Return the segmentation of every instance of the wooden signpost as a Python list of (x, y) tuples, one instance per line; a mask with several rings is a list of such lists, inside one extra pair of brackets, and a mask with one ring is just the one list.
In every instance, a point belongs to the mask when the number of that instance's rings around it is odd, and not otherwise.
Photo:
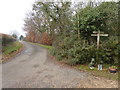
[(104, 32), (97, 31), (93, 31), (93, 35), (92, 33), (91, 36), (97, 36), (97, 49), (99, 49), (100, 37), (101, 36), (108, 36), (108, 34), (104, 34)]
[[(99, 49), (100, 41), (100, 36), (108, 36), (108, 34), (104, 34), (104, 32), (97, 31), (93, 31), (93, 35), (92, 33), (91, 36), (97, 36), (97, 49)], [(98, 64), (98, 70), (102, 70), (102, 64)], [(98, 52), (97, 55), (96, 59), (98, 60)]]

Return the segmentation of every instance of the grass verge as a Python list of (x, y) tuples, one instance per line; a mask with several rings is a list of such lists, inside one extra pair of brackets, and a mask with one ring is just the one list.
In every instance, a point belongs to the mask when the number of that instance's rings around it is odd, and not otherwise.
[(37, 43), (35, 43), (29, 42), (31, 43), (42, 47), (48, 49), (52, 49), (54, 47), (50, 46)]
[(3, 48), (3, 55), (9, 55), (14, 52), (20, 49), (21, 47), (22, 46), (20, 42), (16, 41), (17, 42), (14, 42), (4, 47)]
[(93, 75), (102, 77), (112, 80), (118, 80), (118, 72), (116, 73), (111, 73), (109, 72), (107, 67), (104, 67), (103, 70), (97, 70), (97, 67), (94, 68), (94, 70), (89, 69), (89, 66), (85, 65), (79, 65), (75, 67), (78, 68), (76, 69), (83, 70), (89, 72)]
[(2, 60), (3, 62), (11, 57), (12, 57), (17, 54), (22, 47), (23, 46), (20, 42), (16, 41), (14, 42), (13, 42), (6, 46), (2, 47), (2, 52), (3, 50), (2, 55)]

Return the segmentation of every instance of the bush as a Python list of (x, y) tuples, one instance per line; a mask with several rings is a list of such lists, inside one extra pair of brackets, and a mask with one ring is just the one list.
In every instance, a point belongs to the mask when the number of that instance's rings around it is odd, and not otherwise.
[(108, 41), (103, 43), (100, 48), (99, 51), (98, 55), (99, 55), (100, 58), (98, 59), (101, 60), (103, 63), (113, 65), (117, 65), (118, 63), (118, 57), (120, 53), (119, 54), (120, 48), (120, 43), (117, 41), (113, 39), (114, 40), (110, 40)]
[(56, 47), (51, 51), (52, 55), (54, 55), (60, 60), (67, 60), (64, 62), (68, 61), (66, 62), (71, 65), (80, 64), (85, 64), (90, 62), (92, 57), (95, 57), (95, 51), (96, 53), (95, 49), (96, 51), (96, 45), (94, 44), (89, 45), (87, 41), (85, 40), (79, 40), (81, 41), (75, 40), (78, 38), (76, 37), (72, 38), (72, 36), (64, 38), (62, 41), (58, 41), (60, 40), (57, 41), (61, 43), (56, 43), (58, 44), (54, 46)]
[[(93, 45), (89, 45), (83, 46), (85, 45), (79, 45), (79, 46), (72, 48), (68, 51), (70, 61), (71, 65), (73, 63), (73, 65), (76, 64), (86, 64), (90, 62), (92, 57), (95, 57), (95, 51), (96, 53), (95, 48), (95, 46)], [(72, 63), (71, 62), (72, 60)]]
[[(68, 61), (66, 62), (71, 65), (82, 64), (89, 64), (92, 58), (94, 57), (95, 59), (95, 64), (104, 63), (104, 64), (117, 65), (118, 63), (118, 56), (120, 53), (120, 52), (117, 51), (120, 51), (120, 43), (115, 39), (111, 40), (113, 39), (111, 39), (107, 41), (103, 41), (100, 45), (99, 50), (97, 50), (96, 45), (96, 43), (88, 44), (87, 41), (83, 40), (77, 41), (77, 40), (73, 42), (72, 40), (67, 40), (67, 42), (65, 43), (60, 43), (59, 47), (57, 46), (56, 48), (52, 49), (52, 54), (56, 56), (59, 60), (67, 60), (64, 62)], [(61, 41), (64, 42), (65, 38), (64, 40)], [(98, 54), (98, 59), (97, 57)], [(67, 37), (66, 39), (68, 39)]]

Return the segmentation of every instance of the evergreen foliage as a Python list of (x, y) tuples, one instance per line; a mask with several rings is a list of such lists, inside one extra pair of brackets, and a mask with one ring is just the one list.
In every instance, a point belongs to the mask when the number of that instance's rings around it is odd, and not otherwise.
[[(89, 64), (91, 60), (91, 58), (95, 57), (95, 62), (96, 64), (100, 63), (109, 64), (113, 64), (117, 65), (118, 63), (118, 57), (120, 49), (120, 44), (117, 37), (118, 33), (118, 5), (116, 2), (102, 2), (98, 5), (93, 5), (89, 4), (86, 6), (81, 7), (79, 2), (78, 5), (73, 4), (70, 2), (41, 2), (37, 1), (33, 6), (33, 12), (30, 13), (29, 18), (27, 17), (25, 21), (25, 26), (24, 28), (26, 32), (27, 30), (28, 40), (32, 40), (39, 37), (36, 36), (43, 35), (45, 32), (49, 34), (49, 38), (46, 39), (45, 42), (49, 42), (46, 40), (51, 40), (52, 37), (52, 46), (55, 48), (52, 48), (51, 53), (57, 57), (58, 59), (70, 64), (70, 65), (83, 64)], [(96, 48), (96, 37), (90, 37), (94, 30), (95, 31), (99, 31), (97, 30), (103, 31), (103, 32), (108, 34), (110, 36), (106, 38), (102, 37), (101, 36), (100, 43), (100, 48), (98, 51)], [(97, 61), (96, 57), (97, 59), (96, 55), (97, 53), (99, 57)], [(44, 41), (45, 38), (41, 40)], [(35, 38), (30, 38), (33, 37)], [(35, 41), (38, 42), (40, 41)]]

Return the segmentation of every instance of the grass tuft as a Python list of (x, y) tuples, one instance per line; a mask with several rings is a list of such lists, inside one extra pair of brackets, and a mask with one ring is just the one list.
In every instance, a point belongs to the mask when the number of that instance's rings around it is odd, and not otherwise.
[(118, 72), (116, 73), (111, 73), (109, 72), (107, 67), (103, 67), (103, 70), (97, 70), (97, 67), (94, 68), (94, 70), (88, 69), (90, 68), (86, 65), (79, 65), (78, 68), (80, 70), (84, 70), (92, 73), (93, 75), (102, 77), (113, 80), (118, 80)]
[(22, 47), (22, 44), (20, 42), (16, 41), (15, 42), (8, 44), (10, 45), (5, 46), (1, 49), (3, 49), (3, 55), (7, 56), (14, 52), (18, 50)]

